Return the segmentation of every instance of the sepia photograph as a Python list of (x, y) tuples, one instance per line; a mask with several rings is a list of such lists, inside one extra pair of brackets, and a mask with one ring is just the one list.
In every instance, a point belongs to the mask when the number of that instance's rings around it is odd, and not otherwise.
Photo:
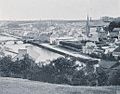
[(0, 0), (0, 94), (120, 94), (120, 0)]

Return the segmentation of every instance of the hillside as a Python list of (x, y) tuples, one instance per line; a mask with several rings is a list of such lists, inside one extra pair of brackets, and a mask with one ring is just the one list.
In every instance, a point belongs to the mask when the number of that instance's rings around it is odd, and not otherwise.
[(118, 86), (98, 87), (92, 87), (86, 86), (88, 87), (82, 86), (75, 86), (63, 85), (59, 85), (46, 83), (34, 81), (30, 81), (25, 79), (13, 78), (6, 78), (0, 77), (0, 94), (120, 94), (120, 87)]

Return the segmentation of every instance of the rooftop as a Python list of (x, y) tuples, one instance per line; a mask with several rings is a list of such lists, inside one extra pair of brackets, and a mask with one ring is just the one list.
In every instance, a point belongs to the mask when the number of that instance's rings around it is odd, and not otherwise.
[(120, 52), (120, 46), (113, 51), (115, 52)]

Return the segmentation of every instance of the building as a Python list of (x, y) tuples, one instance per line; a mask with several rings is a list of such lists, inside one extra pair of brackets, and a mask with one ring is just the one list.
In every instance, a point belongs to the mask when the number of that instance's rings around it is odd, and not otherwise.
[(89, 24), (90, 20), (88, 16), (87, 15), (86, 27), (86, 35), (89, 36), (90, 30), (90, 25)]
[(27, 49), (18, 49), (18, 53), (12, 60), (14, 61), (23, 59), (24, 57), (27, 53)]
[(108, 32), (107, 32), (102, 28), (99, 27), (98, 31), (97, 29), (98, 35), (99, 40), (102, 40), (107, 39)]
[(50, 44), (57, 45), (59, 45), (60, 41), (74, 41), (76, 39), (73, 37), (51, 37), (50, 40)]
[(60, 43), (60, 47), (61, 46), (68, 49), (76, 51), (81, 51), (82, 49), (83, 43), (80, 42), (82, 41), (60, 41), (59, 45)]
[(118, 48), (118, 46), (116, 46), (116, 45), (112, 43), (113, 44), (111, 44), (108, 46), (103, 46), (102, 49), (104, 50), (104, 54), (112, 53), (114, 50)]
[(97, 30), (96, 26), (95, 28), (90, 28), (90, 32), (88, 37), (88, 41), (89, 40), (93, 42), (96, 42), (97, 41), (98, 43), (99, 39), (98, 32), (96, 32)]
[(114, 50), (112, 54), (117, 60), (119, 56), (120, 58), (120, 46)]
[(43, 42), (50, 42), (50, 39), (51, 33), (47, 32), (43, 32), (45, 33), (41, 33), (37, 38), (37, 34), (35, 39), (40, 41)]
[(82, 51), (83, 53), (88, 54), (92, 54), (97, 48), (96, 44), (92, 42), (87, 42), (85, 46), (83, 46)]

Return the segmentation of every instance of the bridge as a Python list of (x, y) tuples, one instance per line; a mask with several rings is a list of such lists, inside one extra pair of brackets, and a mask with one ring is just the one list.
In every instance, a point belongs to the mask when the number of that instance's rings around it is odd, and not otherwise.
[(25, 43), (26, 42), (30, 42), (28, 41), (32, 42), (37, 41), (41, 41), (38, 39), (28, 39), (16, 38), (17, 39), (12, 39), (0, 40), (0, 44), (7, 44), (5, 43), (12, 41), (10, 42), (14, 42), (14, 44), (17, 44), (17, 42), (21, 41)]
[(20, 40), (16, 40), (18, 39), (14, 40), (0, 40), (0, 44), (6, 44), (6, 43), (11, 41), (15, 43), (13, 44), (17, 44), (18, 41), (22, 41)]

